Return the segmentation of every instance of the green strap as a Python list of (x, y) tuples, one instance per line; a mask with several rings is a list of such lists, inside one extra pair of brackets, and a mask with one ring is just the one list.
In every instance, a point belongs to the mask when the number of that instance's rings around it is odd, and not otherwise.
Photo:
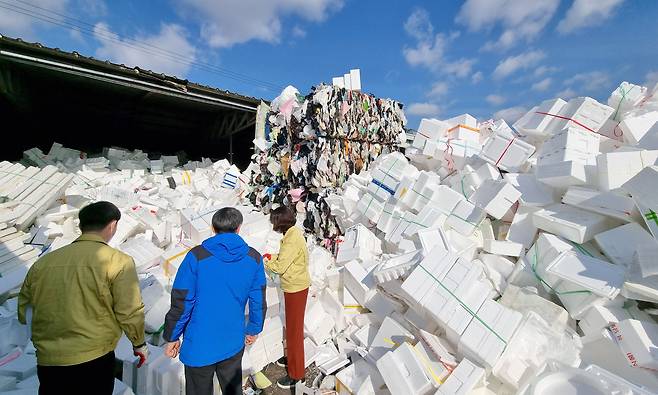
[(543, 284), (547, 287), (554, 293), (557, 295), (561, 295), (580, 294), (584, 293), (591, 294), (591, 291), (587, 290), (582, 290), (566, 291), (562, 292), (556, 290), (543, 279), (537, 272), (536, 268), (538, 260), (538, 248), (539, 240), (536, 241), (534, 247), (534, 257), (533, 262), (531, 265), (531, 269), (536, 278)]
[(507, 342), (492, 328), (482, 319), (474, 312), (436, 277), (426, 269), (422, 264), (417, 265), (424, 271), (457, 301), (471, 316), (479, 321), (482, 325), (496, 336), (502, 342), (507, 346)]
[(635, 87), (635, 85), (631, 87), (632, 88), (627, 91), (626, 92), (620, 84), (619, 90), (621, 91), (622, 95), (622, 96), (613, 115), (613, 120), (617, 120), (617, 116), (619, 112), (621, 106), (626, 97), (626, 95), (632, 91)]
[(571, 241), (569, 241), (572, 245), (578, 249), (581, 253), (590, 257), (595, 257), (581, 245)]
[(161, 334), (164, 330), (165, 326), (164, 322), (161, 327), (155, 332), (145, 332), (148, 334), (152, 335), (156, 335)]

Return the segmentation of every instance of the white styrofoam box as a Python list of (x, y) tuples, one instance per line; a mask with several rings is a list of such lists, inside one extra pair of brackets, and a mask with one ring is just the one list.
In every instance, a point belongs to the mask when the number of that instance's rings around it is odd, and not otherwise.
[(213, 235), (212, 222), (212, 216), (220, 209), (224, 206), (212, 206), (214, 207), (207, 208), (199, 212), (190, 208), (185, 208), (180, 211), (180, 220), (183, 231), (195, 244), (199, 244)]
[(505, 237), (505, 240), (521, 244), (525, 248), (529, 248), (532, 244), (537, 234), (538, 230), (533, 221), (533, 213), (540, 210), (540, 207), (528, 206), (520, 204)]
[(420, 395), (429, 394), (434, 388), (421, 363), (413, 347), (407, 343), (403, 343), (394, 352), (388, 352), (378, 360), (376, 364), (385, 382), (388, 389), (392, 395), (402, 395), (415, 394)]
[(501, 255), (516, 257), (520, 256), (524, 248), (523, 244), (518, 243), (510, 241), (503, 241), (487, 239), (488, 240), (484, 240), (484, 244), (483, 249), (487, 252), (494, 254)]
[(576, 128), (570, 127), (552, 135), (543, 143), (541, 148), (538, 153), (537, 162), (538, 165), (546, 165), (570, 161), (587, 164), (591, 165), (595, 163), (595, 158), (599, 151), (599, 137), (592, 133)]
[(0, 389), (3, 393), (16, 388), (16, 379), (15, 377), (5, 376), (0, 376)]
[(631, 319), (637, 319), (641, 321), (652, 322), (650, 316), (638, 308), (636, 303), (624, 304), (624, 307), (608, 306), (594, 306), (587, 311), (578, 323), (578, 325), (585, 335), (601, 335), (601, 331), (606, 328), (612, 323), (618, 323), (624, 320)]
[(343, 88), (345, 87), (344, 77), (333, 77), (332, 80), (332, 85), (336, 87)]
[(597, 156), (597, 164), (599, 184), (599, 188), (604, 191), (612, 190), (620, 187), (640, 172), (644, 168), (650, 166), (655, 165), (658, 159), (658, 149), (651, 151), (628, 151), (614, 152), (603, 154)]
[(417, 214), (415, 215), (409, 212), (405, 212), (401, 219), (402, 221), (406, 223), (404, 228), (400, 227), (394, 230), (394, 233), (398, 234), (398, 237), (392, 237), (388, 240), (396, 243), (400, 241), (401, 236), (410, 238), (421, 230), (438, 228), (442, 227), (446, 220), (447, 216), (443, 214), (441, 210), (436, 208), (431, 205), (427, 205)]
[(618, 193), (610, 192), (604, 192), (584, 187), (572, 186), (567, 190), (562, 199), (562, 202), (579, 208), (615, 218), (626, 222), (632, 222), (637, 215), (634, 201), (627, 196)]
[(574, 207), (562, 204), (556, 204), (545, 208), (532, 214), (535, 226), (540, 229), (563, 237), (576, 243), (581, 244), (590, 240), (596, 235), (614, 227), (620, 222), (612, 220), (605, 216), (591, 212), (581, 210)]
[(643, 220), (647, 227), (654, 237), (658, 237), (658, 222), (655, 217), (654, 213), (658, 210), (658, 194), (655, 190), (658, 180), (658, 166), (651, 166), (645, 168), (627, 182), (623, 184), (622, 188), (632, 195), (633, 199), (641, 214)]
[(404, 343), (405, 341), (414, 339), (413, 335), (399, 323), (390, 317), (386, 317), (376, 334), (368, 350), (368, 355), (374, 363), (382, 357), (389, 351)]
[(467, 200), (480, 186), (486, 180), (497, 180), (501, 178), (500, 171), (488, 163), (486, 163), (475, 170), (467, 164), (462, 171), (456, 173), (445, 180), (451, 184), (451, 188), (461, 193)]
[(351, 76), (350, 73), (346, 73), (343, 77), (344, 84), (344, 88), (347, 90), (352, 90)]
[(460, 200), (450, 214), (446, 220), (445, 225), (466, 236), (470, 236), (480, 224), (486, 216), (486, 212), (473, 204), (465, 200)]
[(553, 120), (553, 116), (546, 115), (543, 113), (552, 114), (559, 114), (567, 102), (558, 98), (556, 99), (546, 100), (538, 106), (533, 108), (516, 122), (512, 126), (517, 130), (519, 130), (526, 134), (540, 137), (548, 134), (545, 130)]
[(462, 169), (469, 158), (476, 156), (481, 152), (482, 146), (479, 142), (470, 140), (442, 138), (438, 142), (437, 149), (433, 156), (442, 159), (443, 166), (450, 170)]
[(658, 347), (658, 325), (654, 322), (647, 322), (634, 319), (627, 319), (615, 324), (610, 325), (611, 334), (615, 340), (621, 351), (626, 357), (627, 361), (631, 366), (648, 369), (654, 372), (658, 371), (658, 357), (655, 352)]
[(376, 325), (368, 324), (363, 326), (351, 334), (351, 339), (360, 346), (366, 348), (370, 347), (376, 336), (379, 329)]
[(532, 174), (507, 173), (502, 177), (516, 189), (520, 191), (521, 195), (519, 199), (522, 205), (529, 206), (546, 206), (557, 202), (554, 195), (554, 190), (546, 185), (537, 181), (536, 177)]
[(648, 150), (654, 150), (658, 149), (658, 122), (651, 127), (640, 141), (638, 146)]
[(132, 238), (119, 245), (118, 249), (129, 255), (134, 259), (136, 270), (140, 272), (152, 267), (159, 265), (163, 260), (164, 251), (156, 246), (150, 241), (146, 240), (143, 238)]
[(421, 250), (419, 250), (386, 259), (380, 264), (377, 267), (373, 272), (374, 277), (378, 283), (382, 283), (402, 277), (407, 273), (419, 262), (423, 259), (423, 254)]
[(443, 384), (439, 388), (436, 395), (467, 395), (482, 384), (486, 374), (485, 369), (472, 362), (467, 358), (464, 358), (453, 371)]
[(481, 208), (494, 218), (501, 219), (505, 214), (519, 198), (522, 193), (505, 181), (499, 180), (486, 180), (477, 190), (470, 200), (477, 206)]
[(444, 122), (451, 127), (462, 125), (468, 126), (473, 128), (477, 127), (477, 119), (469, 114), (462, 114), (443, 121)]
[(629, 144), (636, 145), (641, 142), (643, 138), (654, 126), (658, 121), (658, 111), (651, 111), (646, 113), (627, 117), (624, 118), (619, 125), (619, 127), (623, 133), (624, 141)]
[(343, 240), (339, 247), (336, 263), (339, 264), (357, 259), (363, 261), (369, 260), (382, 253), (381, 246), (381, 242), (372, 231), (371, 231), (362, 224), (358, 224), (347, 229)]
[(599, 305), (615, 298), (619, 293), (624, 282), (624, 269), (620, 267), (595, 258), (570, 252), (564, 252), (546, 267), (544, 279), (556, 293), (572, 318), (579, 319), (592, 305)]
[(435, 229), (422, 229), (418, 231), (416, 235), (420, 242), (422, 248), (425, 255), (429, 254), (431, 250), (438, 246), (442, 247), (446, 251), (450, 249), (446, 235), (442, 228), (437, 228)]
[(353, 364), (348, 366), (336, 374), (336, 378), (340, 385), (336, 385), (340, 395), (365, 394), (375, 394), (384, 391), (385, 383), (376, 367), (362, 359), (358, 359)]
[(557, 163), (544, 165), (540, 165), (535, 168), (535, 175), (538, 180), (546, 184), (556, 188), (566, 188), (575, 185), (582, 185), (586, 184), (588, 180), (587, 175), (586, 164), (570, 161), (569, 161), (567, 162)]
[(370, 269), (366, 269), (362, 264), (355, 260), (347, 263), (344, 267), (342, 272), (343, 274), (343, 286), (349, 290), (350, 294), (354, 296), (359, 305), (363, 306), (366, 301), (366, 295), (370, 289), (374, 288), (376, 284), (374, 279), (373, 272), (376, 267), (371, 267)]
[(414, 138), (413, 147), (423, 149), (425, 145), (426, 141), (436, 140), (444, 136), (449, 126), (445, 123), (441, 121), (434, 119), (430, 119), (422, 118), (417, 131)]
[(152, 333), (158, 331), (164, 324), (164, 318), (169, 310), (170, 306), (170, 298), (168, 294), (163, 294), (157, 300), (145, 314), (145, 330)]
[(434, 281), (428, 274), (428, 272), (438, 279), (442, 279), (454, 264), (457, 259), (456, 255), (449, 252), (441, 246), (436, 246), (412, 272), (403, 283), (401, 287), (402, 295), (410, 305), (414, 305), (421, 306), (421, 302), (430, 289), (435, 285)]
[(185, 385), (184, 373), (185, 367), (178, 359), (171, 359), (167, 358), (155, 367), (153, 377), (155, 393), (163, 395), (173, 395), (180, 394), (184, 391)]
[(476, 313), (478, 318), (472, 320), (459, 340), (458, 347), (459, 352), (467, 358), (489, 369), (493, 367), (507, 345), (517, 327), (522, 319), (522, 314), (506, 307), (492, 300), (486, 300)]
[(658, 245), (658, 242), (639, 224), (632, 222), (598, 234), (593, 238), (603, 253), (614, 263), (623, 267), (628, 268), (633, 264), (634, 255), (640, 246), (647, 245)]
[[(37, 368), (37, 361), (35, 355), (26, 353), (17, 348), (15, 351), (2, 358), (7, 362), (0, 366), (0, 376), (10, 376), (20, 381), (36, 374)], [(18, 354), (13, 360), (11, 355)]]
[(414, 347), (417, 356), (423, 366), (425, 373), (430, 380), (433, 386), (436, 388), (442, 384), (450, 373), (447, 366), (447, 363), (442, 360), (441, 356), (435, 353), (429, 343), (425, 343), (424, 341), (419, 341)]
[(368, 191), (374, 196), (376, 196), (383, 201), (395, 195), (399, 185), (399, 181), (393, 177), (385, 173), (381, 168), (372, 170), (372, 180), (368, 187)]
[[(437, 317), (445, 332), (447, 339), (454, 344), (458, 343), (460, 337), (464, 332), (469, 324), (474, 318), (472, 312), (476, 312), (492, 293), (493, 286), (487, 279), (474, 281), (466, 282), (459, 285), (445, 304)], [(481, 267), (476, 267), (481, 271)]]
[(477, 123), (473, 117), (467, 114), (461, 117), (464, 122), (460, 122), (454, 125), (451, 120), (446, 121), (447, 124), (451, 126), (447, 131), (447, 136), (452, 139), (460, 139), (473, 141), (479, 143), (480, 139), (479, 132), (481, 131), (476, 127)]
[(633, 107), (640, 103), (647, 91), (647, 88), (642, 86), (636, 85), (623, 81), (618, 88), (613, 91), (607, 101), (607, 105), (615, 109), (612, 119), (617, 120), (621, 119), (621, 115), (633, 109)]
[(406, 305), (393, 298), (390, 297), (383, 293), (373, 289), (366, 298), (365, 307), (373, 313), (383, 318), (384, 317), (389, 316), (395, 312), (402, 313), (406, 310)]
[(535, 151), (535, 147), (528, 143), (515, 137), (497, 133), (493, 133), (486, 141), (479, 155), (483, 159), (489, 163), (506, 171), (515, 172), (521, 171), (526, 162)]
[(360, 91), (361, 89), (361, 76), (360, 69), (351, 69), (350, 72), (350, 77), (351, 89), (356, 91)]
[(561, 117), (554, 117), (547, 129), (555, 133), (568, 127), (575, 127), (593, 133), (597, 133), (614, 112), (614, 109), (606, 105), (602, 104), (591, 98), (587, 97), (579, 97), (571, 99), (560, 111), (559, 114), (553, 113)]
[(369, 220), (374, 223), (378, 222), (379, 219), (382, 214), (384, 208), (384, 204), (374, 196), (370, 194), (365, 194), (362, 199), (361, 198), (357, 204), (356, 210)]

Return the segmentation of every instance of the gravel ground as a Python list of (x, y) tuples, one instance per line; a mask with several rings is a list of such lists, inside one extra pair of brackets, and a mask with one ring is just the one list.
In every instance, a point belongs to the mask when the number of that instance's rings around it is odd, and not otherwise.
[[(264, 368), (263, 372), (268, 379), (272, 382), (272, 385), (261, 392), (261, 395), (295, 395), (294, 390), (282, 389), (277, 386), (276, 381), (286, 375), (286, 368), (279, 367), (276, 363), (271, 363)], [(314, 381), (317, 376), (321, 375), (321, 373), (314, 363), (306, 369), (306, 382), (308, 387)]]

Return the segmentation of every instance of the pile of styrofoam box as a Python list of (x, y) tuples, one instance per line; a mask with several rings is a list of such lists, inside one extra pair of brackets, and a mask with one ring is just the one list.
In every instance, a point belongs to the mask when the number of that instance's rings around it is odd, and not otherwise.
[[(344, 329), (336, 330), (335, 344), (340, 347), (346, 336), (354, 343), (342, 350), (353, 363), (336, 374), (337, 391), (342, 394), (378, 393), (407, 394), (465, 394), (479, 389), (485, 393), (515, 393), (541, 387), (548, 393), (560, 391), (544, 377), (559, 371), (596, 389), (594, 382), (604, 383), (608, 389), (637, 393), (658, 393), (658, 321), (658, 143), (658, 85), (652, 90), (624, 82), (613, 92), (606, 105), (588, 97), (547, 100), (528, 112), (510, 127), (504, 120), (480, 122), (467, 113), (447, 120), (423, 119), (407, 152), (382, 155), (367, 171), (350, 177), (340, 193), (327, 199), (345, 234), (336, 256), (342, 279), (338, 294), (343, 304)], [(311, 303), (311, 314), (336, 326)]]
[[(116, 357), (124, 362), (123, 382), (117, 383), (118, 393), (157, 394), (181, 393), (184, 371), (180, 362), (163, 356), (161, 335), (165, 316), (170, 306), (170, 291), (176, 272), (187, 252), (212, 234), (212, 216), (220, 207), (235, 206), (242, 212), (244, 220), (240, 233), (247, 243), (262, 253), (276, 253), (281, 236), (274, 233), (267, 217), (249, 205), (243, 205), (243, 197), (248, 189), (249, 170), (242, 172), (226, 160), (193, 162), (180, 166), (176, 156), (163, 156), (159, 159), (149, 161), (146, 153), (115, 148), (106, 149), (102, 157), (88, 158), (82, 153), (55, 143), (47, 155), (36, 148), (26, 151), (22, 163), (0, 162), (0, 302), (5, 302), (0, 309), (0, 392), (34, 388), (39, 385), (35, 375), (36, 362), (26, 326), (18, 324), (16, 313), (16, 296), (28, 270), (39, 256), (67, 245), (80, 235), (77, 216), (80, 209), (90, 202), (102, 200), (112, 201), (123, 213), (116, 234), (109, 244), (133, 257), (139, 276), (145, 311), (147, 339), (152, 351), (151, 359), (145, 368), (136, 369), (130, 345), (124, 337), (120, 343)], [(268, 318), (264, 331), (258, 342), (245, 352), (245, 361), (251, 361), (251, 369), (245, 369), (245, 375), (256, 372), (283, 355), (283, 327), (276, 284), (270, 283), (267, 288)], [(327, 280), (333, 260), (329, 254), (330, 262), (322, 261), (323, 267), (315, 270), (315, 283), (322, 284)]]

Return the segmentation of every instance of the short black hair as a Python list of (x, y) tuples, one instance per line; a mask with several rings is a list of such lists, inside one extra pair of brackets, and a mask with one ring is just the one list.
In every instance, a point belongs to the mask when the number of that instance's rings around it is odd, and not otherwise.
[(80, 210), (78, 215), (80, 221), (79, 226), (82, 232), (97, 231), (103, 230), (105, 227), (113, 221), (119, 221), (121, 217), (121, 212), (113, 203), (105, 201), (98, 201), (100, 202), (91, 203)]
[(212, 220), (212, 225), (213, 229), (217, 234), (224, 233), (236, 233), (238, 229), (243, 223), (243, 218), (242, 214), (238, 209), (231, 207), (226, 207), (219, 210), (213, 215)]
[(277, 232), (284, 234), (292, 227), (296, 224), (296, 215), (294, 211), (287, 206), (283, 205), (271, 211), (270, 217), (270, 221), (273, 225), (273, 229)]

